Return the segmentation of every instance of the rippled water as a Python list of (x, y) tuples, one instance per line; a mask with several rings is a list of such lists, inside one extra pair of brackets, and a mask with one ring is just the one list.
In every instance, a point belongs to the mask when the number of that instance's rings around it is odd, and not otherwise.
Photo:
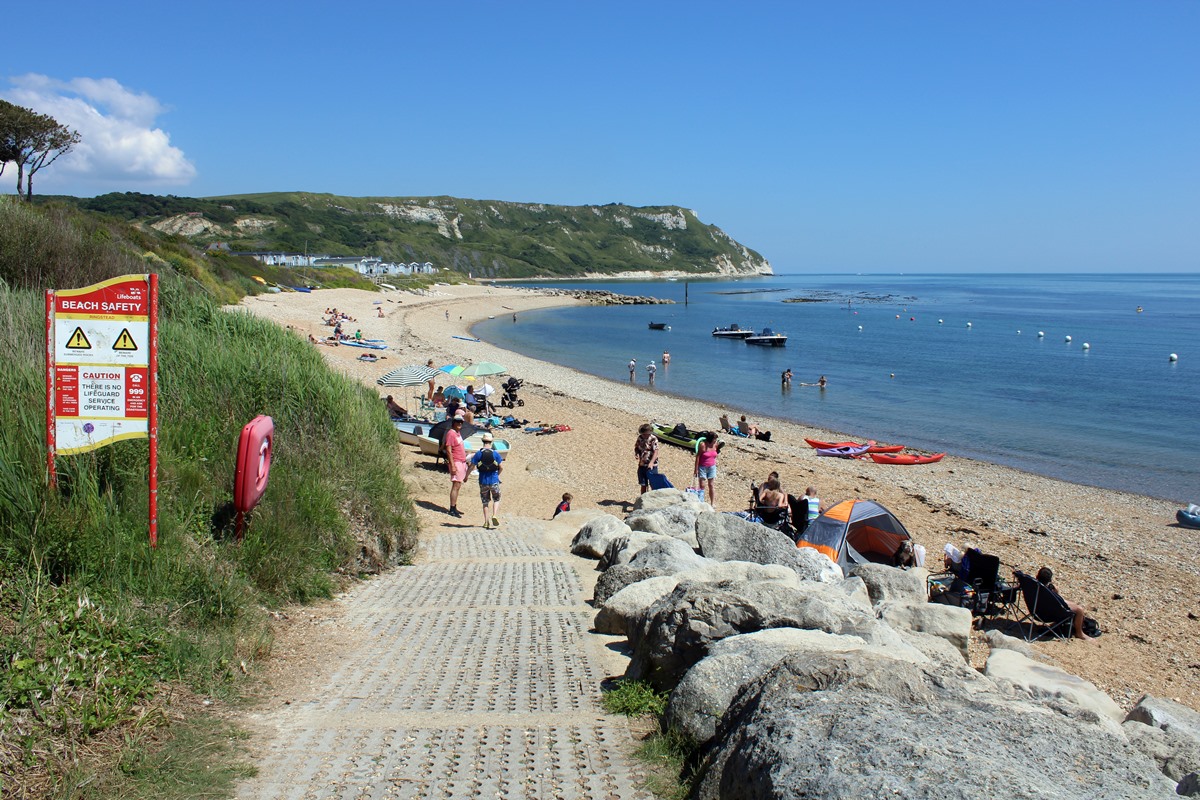
[[(1194, 448), (1200, 441), (1200, 277), (1188, 275), (988, 275), (792, 276), (725, 281), (580, 283), (583, 287), (676, 299), (677, 305), (562, 308), (522, 313), (517, 324), (504, 315), (477, 325), (474, 333), (501, 346), (607, 378), (626, 381), (628, 359), (638, 358), (638, 383), (646, 382), (644, 365), (652, 359), (659, 365), (655, 386), (659, 390), (881, 440), (992, 461), (1067, 480), (1178, 500), (1200, 500), (1200, 469)], [(790, 334), (786, 348), (761, 348), (712, 338), (711, 329), (734, 322), (758, 328), (769, 326)], [(791, 390), (781, 389), (780, 373), (790, 367), (795, 375)], [(822, 375), (828, 376), (828, 389), (806, 386)], [(670, 331), (649, 331), (650, 321), (669, 323)], [(671, 352), (670, 366), (660, 367), (663, 349)], [(786, 303), (801, 297), (820, 302)]]

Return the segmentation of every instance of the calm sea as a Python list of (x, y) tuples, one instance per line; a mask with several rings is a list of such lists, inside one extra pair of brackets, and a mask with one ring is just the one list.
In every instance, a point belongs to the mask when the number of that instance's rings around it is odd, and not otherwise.
[[(875, 439), (999, 463), (1075, 482), (1181, 501), (1200, 501), (1200, 287), (1198, 275), (796, 275), (717, 281), (651, 281), (562, 284), (677, 300), (677, 305), (563, 308), (498, 317), (475, 326), (475, 334), (500, 346), (606, 378), (627, 382), (629, 358), (638, 359), (637, 383), (646, 383), (645, 364), (657, 362), (656, 390)], [(762, 348), (711, 337), (713, 327), (732, 324), (772, 328), (790, 335), (785, 348)], [(795, 373), (791, 390), (781, 389), (780, 373), (789, 368)], [(670, 331), (648, 330), (651, 321), (668, 323)], [(802, 386), (826, 375), (829, 387)], [(716, 420), (683, 420), (697, 426), (713, 426)], [(668, 368), (660, 365), (664, 349), (672, 355)]]

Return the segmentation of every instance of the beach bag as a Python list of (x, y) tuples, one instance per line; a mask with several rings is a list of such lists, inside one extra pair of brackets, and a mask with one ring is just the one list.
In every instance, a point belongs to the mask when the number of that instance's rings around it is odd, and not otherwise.
[(1102, 632), (1098, 623), (1095, 619), (1088, 617), (1083, 621), (1082, 628), (1084, 634), (1093, 638), (1101, 636)]
[(666, 476), (658, 471), (656, 466), (649, 474), (649, 487), (653, 490), (668, 488), (673, 488), (673, 484), (668, 480)]
[(687, 496), (689, 496), (700, 502), (705, 502), (705, 492), (703, 488), (699, 487), (689, 487), (684, 490)]

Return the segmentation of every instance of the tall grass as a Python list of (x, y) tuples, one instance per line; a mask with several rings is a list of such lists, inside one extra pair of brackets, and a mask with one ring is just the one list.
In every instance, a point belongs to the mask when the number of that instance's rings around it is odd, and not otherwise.
[[(8, 355), (0, 380), (0, 594), (0, 747), (0, 795), (62, 791), (64, 782), (129, 760), (119, 752), (141, 746), (142, 736), (111, 736), (118, 758), (91, 762), (79, 756), (111, 730), (142, 731), (169, 719), (145, 713), (167, 693), (236, 693), (241, 674), (271, 649), (263, 608), (330, 595), (332, 571), (355, 572), (361, 543), (351, 534), (350, 518), (370, 533), (368, 545), (385, 564), (402, 562), (415, 540), (416, 523), (396, 459), (395, 434), (374, 393), (330, 371), (307, 343), (269, 322), (222, 310), (206, 286), (214, 280), (203, 259), (172, 240), (159, 247), (141, 232), (100, 225), (75, 212), (36, 209), (0, 198), (0, 351)], [(160, 272), (159, 547), (148, 548), (147, 441), (129, 441), (57, 460), (60, 492), (48, 489), (44, 441), (44, 287), (72, 288), (118, 274)], [(226, 510), (232, 498), (234, 451), (241, 426), (260, 413), (273, 416), (276, 428), (270, 484), (240, 544), (225, 534)], [(223, 284), (222, 301), (237, 295), (237, 287)]]

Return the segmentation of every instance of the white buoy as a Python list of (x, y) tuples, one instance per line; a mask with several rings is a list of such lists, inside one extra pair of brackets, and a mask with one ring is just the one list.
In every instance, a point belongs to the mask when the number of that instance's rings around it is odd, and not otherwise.
[(1016, 331), (1019, 336), (1021, 334), (1021, 330), (1019, 329)]
[(1072, 336), (1068, 335), (1064, 337), (1064, 342), (1069, 343), (1072, 341)]
[(967, 328), (971, 328), (973, 323), (969, 322), (965, 324)]
[(1087, 350), (1091, 349), (1090, 348), (1090, 343), (1086, 342), (1085, 341), (1082, 345), (1082, 349)]
[(939, 319), (938, 322), (938, 324), (943, 324), (944, 321), (941, 319)]
[(859, 331), (861, 331), (863, 330), (863, 326), (859, 325), (858, 328)]
[(1038, 331), (1038, 335), (1037, 333), (1038, 338), (1044, 338), (1045, 334), (1043, 331)]
[(1173, 363), (1173, 362), (1177, 362), (1178, 358), (1177, 354), (1173, 353), (1172, 352), (1169, 356), (1169, 361)]

